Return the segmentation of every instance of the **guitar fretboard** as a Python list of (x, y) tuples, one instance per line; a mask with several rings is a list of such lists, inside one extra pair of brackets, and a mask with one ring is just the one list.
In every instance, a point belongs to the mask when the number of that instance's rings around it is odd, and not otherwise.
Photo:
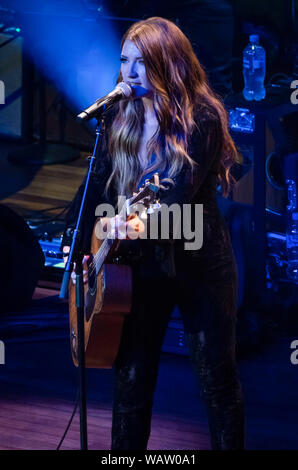
[(95, 271), (96, 269), (96, 276), (97, 276), (109, 252), (115, 242), (115, 239), (111, 238), (106, 238), (103, 242), (101, 246), (95, 255), (93, 260)]

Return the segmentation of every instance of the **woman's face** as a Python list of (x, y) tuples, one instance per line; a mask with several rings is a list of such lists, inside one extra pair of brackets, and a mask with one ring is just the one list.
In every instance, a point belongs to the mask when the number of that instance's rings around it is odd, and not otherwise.
[(133, 90), (134, 96), (139, 97), (153, 97), (153, 88), (149, 81), (147, 77), (145, 66), (142, 56), (139, 50), (133, 42), (126, 38), (121, 53), (121, 72), (124, 82), (131, 86)]

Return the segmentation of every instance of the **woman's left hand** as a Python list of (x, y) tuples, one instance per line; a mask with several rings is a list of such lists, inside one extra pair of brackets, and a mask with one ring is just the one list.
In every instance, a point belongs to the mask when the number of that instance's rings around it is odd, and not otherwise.
[(129, 215), (126, 221), (122, 219), (119, 215), (111, 218), (101, 218), (100, 221), (102, 228), (105, 233), (111, 232), (117, 239), (121, 239), (132, 240), (139, 238), (145, 231), (145, 226), (143, 221), (135, 214)]
[(126, 232), (127, 234), (126, 239), (135, 239), (140, 238), (140, 237), (145, 231), (145, 227), (144, 222), (140, 219), (138, 215), (134, 214), (134, 215), (128, 217), (128, 219), (126, 223)]

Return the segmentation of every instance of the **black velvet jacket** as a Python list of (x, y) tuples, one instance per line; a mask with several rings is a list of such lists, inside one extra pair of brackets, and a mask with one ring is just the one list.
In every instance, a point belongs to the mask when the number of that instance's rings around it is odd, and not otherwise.
[[(222, 142), (222, 132), (219, 118), (215, 111), (205, 108), (194, 114), (194, 118), (196, 125), (189, 142), (188, 152), (191, 158), (198, 163), (192, 173), (189, 165), (185, 164), (181, 171), (174, 179), (174, 186), (160, 194), (160, 202), (169, 205), (176, 203), (180, 205), (185, 204), (203, 204), (203, 246), (198, 250), (183, 250), (183, 240), (122, 240), (118, 252), (118, 256), (123, 262), (131, 264), (141, 261), (150, 265), (155, 274), (159, 271), (171, 277), (175, 277), (175, 253), (179, 252), (185, 258), (186, 264), (190, 258), (197, 261), (199, 267), (210, 266), (210, 262), (221, 256), (233, 256), (230, 238), (224, 219), (218, 208), (216, 196), (217, 179)], [(97, 154), (95, 170), (92, 176), (87, 197), (85, 214), (82, 226), (81, 241), (84, 253), (89, 253), (92, 231), (96, 220), (95, 211), (98, 204), (109, 203), (116, 205), (117, 195), (112, 187), (108, 195), (104, 195), (105, 184), (111, 172), (111, 161), (108, 154), (107, 145), (108, 130), (116, 111), (115, 109), (106, 117), (106, 131), (102, 141), (101, 149)], [(78, 191), (71, 205), (66, 218), (66, 226), (61, 246), (70, 244), (72, 232), (77, 218), (84, 187), (84, 181)]]

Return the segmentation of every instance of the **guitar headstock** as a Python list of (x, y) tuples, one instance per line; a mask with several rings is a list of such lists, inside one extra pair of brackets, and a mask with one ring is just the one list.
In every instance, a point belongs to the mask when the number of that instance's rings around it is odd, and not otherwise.
[(127, 215), (134, 211), (134, 207), (141, 204), (146, 207), (146, 213), (152, 213), (156, 209), (160, 207), (159, 200), (159, 192), (161, 187), (160, 185), (159, 176), (157, 172), (149, 179), (145, 180), (145, 182), (140, 189), (138, 193), (134, 193), (132, 197), (128, 199), (127, 204)]

